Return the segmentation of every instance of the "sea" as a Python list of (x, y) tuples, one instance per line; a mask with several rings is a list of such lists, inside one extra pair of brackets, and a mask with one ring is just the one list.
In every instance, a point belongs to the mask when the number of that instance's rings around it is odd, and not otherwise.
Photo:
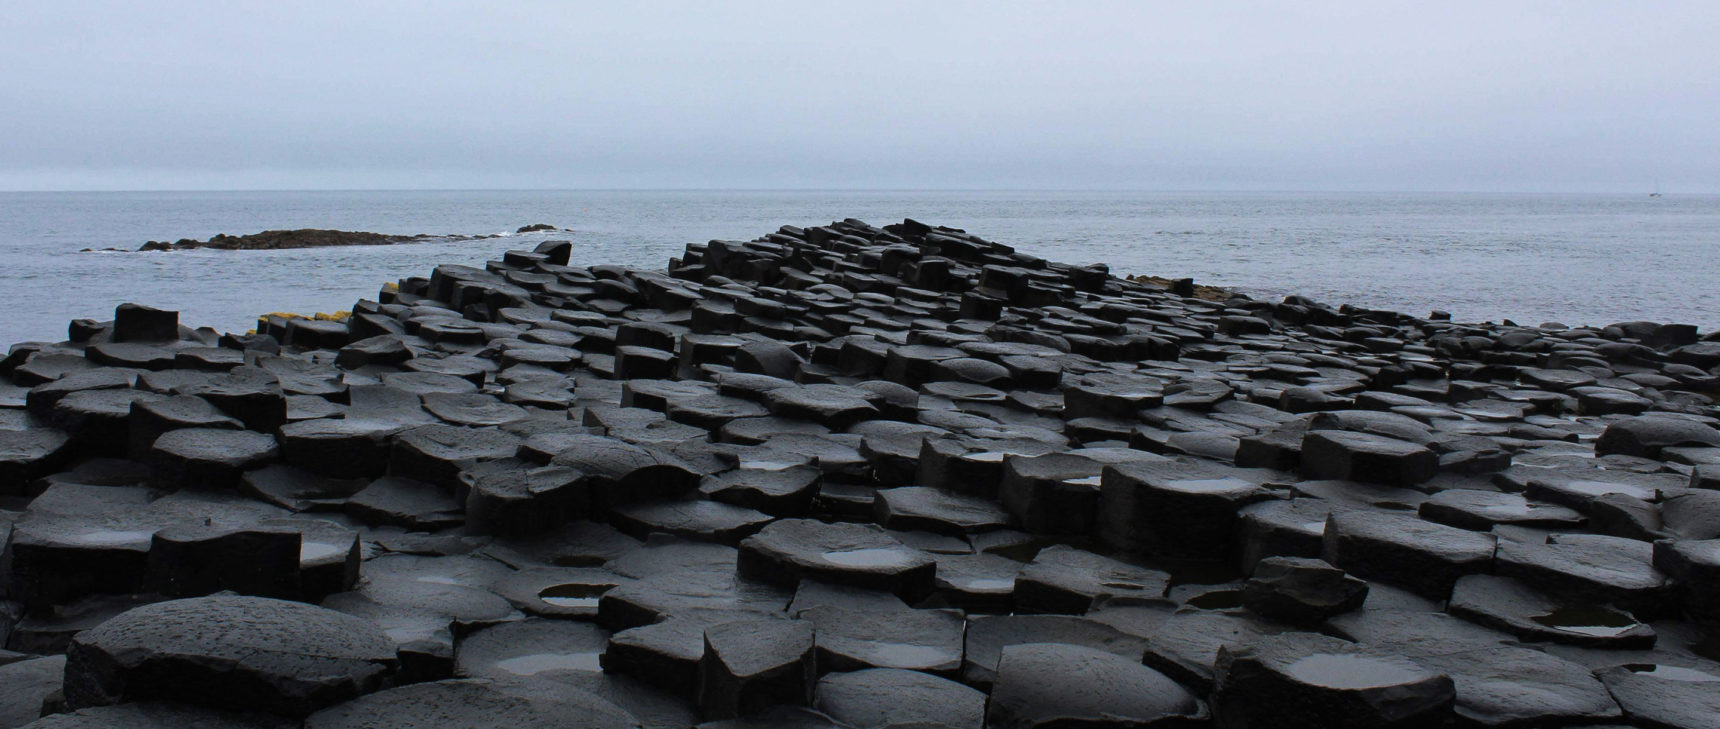
[[(1109, 264), (1115, 273), (1186, 277), (1272, 301), (1294, 293), (1326, 302), (1422, 314), (1443, 309), (1460, 321), (1593, 325), (1639, 320), (1696, 324), (1706, 330), (1720, 329), (1720, 196), (1674, 195), (1114, 192), (962, 191), (591, 191), (507, 191), (0, 192), (0, 343), (65, 340), (71, 319), (110, 319), (116, 304), (133, 302), (181, 311), (181, 323), (232, 332), (253, 328), (258, 314), (334, 312), (376, 295), (384, 282), (428, 274), (440, 263), (480, 266), (505, 252), (554, 238), (572, 240), (574, 265), (616, 264), (660, 270), (690, 242), (755, 239), (784, 225), (810, 226), (853, 217), (881, 226), (908, 218), (960, 229), (1054, 261)], [(504, 235), (482, 240), (439, 240), (411, 245), (266, 251), (135, 252), (144, 242), (293, 228), (321, 228), (401, 234)], [(549, 234), (513, 234), (536, 222), (567, 229)]]

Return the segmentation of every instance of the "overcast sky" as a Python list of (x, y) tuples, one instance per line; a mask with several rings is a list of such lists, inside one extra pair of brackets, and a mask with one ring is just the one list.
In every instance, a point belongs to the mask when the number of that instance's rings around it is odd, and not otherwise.
[(1061, 188), (1339, 190), (1612, 191), (1720, 192), (1720, 2), (1076, 2), (780, 2), (176, 2), (0, 0), (0, 189), (539, 188)]

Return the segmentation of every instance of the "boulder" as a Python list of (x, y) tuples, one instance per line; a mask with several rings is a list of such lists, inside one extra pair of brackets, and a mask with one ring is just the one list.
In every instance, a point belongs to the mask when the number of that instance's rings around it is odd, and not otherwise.
[(67, 706), (74, 709), (136, 701), (169, 700), (227, 710), (258, 710), (298, 717), (383, 687), (398, 664), (394, 642), (368, 621), (310, 605), (255, 597), (213, 596), (156, 603), (130, 610), (75, 638), (67, 655), (65, 694)]
[(1317, 625), (1332, 616), (1361, 608), (1368, 594), (1368, 584), (1320, 560), (1294, 557), (1270, 557), (1255, 563), (1253, 574), (1243, 587), (1242, 604), (1255, 613), (1280, 622), (1302, 625)]

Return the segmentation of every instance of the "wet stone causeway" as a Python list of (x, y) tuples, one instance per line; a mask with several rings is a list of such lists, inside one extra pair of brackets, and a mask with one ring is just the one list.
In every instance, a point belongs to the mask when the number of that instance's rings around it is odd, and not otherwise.
[(662, 271), (568, 266), (571, 243), (554, 241), (477, 266), (448, 265), (386, 287), (339, 322), (268, 316), (245, 336), (182, 327), (175, 312), (124, 304), (110, 321), (75, 320), (65, 341), (14, 344), (0, 367), (0, 727), (774, 727), (1717, 727), (1720, 715), (1720, 336), (1683, 325), (1629, 322), (1600, 327), (1472, 323), (1287, 300), (1219, 300), (1052, 261), (948, 227), (849, 221), (689, 246)]

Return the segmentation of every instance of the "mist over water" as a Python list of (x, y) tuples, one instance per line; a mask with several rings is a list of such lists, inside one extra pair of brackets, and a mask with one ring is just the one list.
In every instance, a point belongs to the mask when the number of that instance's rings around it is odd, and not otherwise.
[[(1273, 299), (1295, 292), (1329, 303), (1393, 309), (1421, 315), (1440, 308), (1465, 321), (1512, 319), (1520, 323), (1600, 324), (1638, 319), (1720, 326), (1720, 196), (1436, 194), (852, 191), (832, 192), (720, 191), (328, 191), (303, 192), (0, 193), (0, 291), (7, 293), (7, 315), (0, 318), (0, 343), (65, 337), (70, 319), (110, 319), (114, 305), (128, 301), (181, 310), (184, 324), (244, 331), (260, 313), (334, 311), (375, 296), (383, 282), (427, 274), (442, 262), (479, 266), (510, 248), (528, 248), (549, 237), (574, 240), (574, 265), (615, 264), (660, 269), (690, 241), (754, 238), (784, 225), (814, 225), (852, 216), (880, 226), (907, 217), (960, 228), (1046, 258), (1075, 263), (1108, 262), (1116, 273), (1187, 277)], [(147, 241), (309, 227), (394, 233), (485, 234), (508, 232), (530, 223), (550, 223), (575, 232), (396, 246), (275, 251), (79, 252), (82, 248), (135, 248)]]

